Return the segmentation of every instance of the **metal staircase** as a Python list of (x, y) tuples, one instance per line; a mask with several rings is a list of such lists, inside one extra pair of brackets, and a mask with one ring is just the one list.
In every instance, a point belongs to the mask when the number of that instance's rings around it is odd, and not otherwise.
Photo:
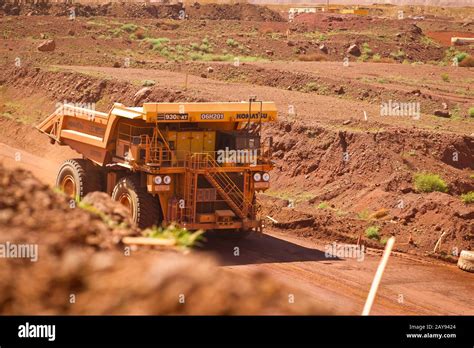
[(221, 171), (222, 168), (209, 153), (194, 153), (188, 158), (187, 163), (188, 169), (185, 176), (185, 184), (187, 189), (185, 193), (185, 210), (184, 215), (189, 222), (194, 222), (196, 211), (196, 202), (197, 180), (198, 175), (202, 174), (217, 191), (220, 195), (239, 218), (243, 219), (247, 218), (252, 208), (251, 202), (246, 198), (244, 194), (229, 176), (225, 172)]
[(208, 153), (205, 157), (205, 164), (207, 168), (204, 175), (206, 178), (214, 187), (234, 212), (241, 218), (247, 218), (251, 207), (251, 202), (246, 199), (245, 195), (228, 175), (224, 172), (220, 171), (220, 165)]

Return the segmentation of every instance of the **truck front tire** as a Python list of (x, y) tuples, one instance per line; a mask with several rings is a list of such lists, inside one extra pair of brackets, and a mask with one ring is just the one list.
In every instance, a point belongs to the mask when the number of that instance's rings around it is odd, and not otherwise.
[(161, 222), (161, 208), (158, 199), (149, 194), (146, 189), (140, 185), (140, 181), (138, 176), (128, 176), (120, 179), (117, 183), (112, 193), (112, 199), (120, 203), (129, 209), (133, 222), (142, 229), (150, 227), (154, 225), (159, 226)]
[(66, 161), (65, 161), (59, 170), (56, 181), (56, 186), (69, 197), (76, 199), (76, 198), (81, 199), (90, 192), (98, 191), (102, 191), (103, 186), (102, 183), (102, 177), (100, 167), (95, 166), (91, 161), (84, 159), (71, 159)]

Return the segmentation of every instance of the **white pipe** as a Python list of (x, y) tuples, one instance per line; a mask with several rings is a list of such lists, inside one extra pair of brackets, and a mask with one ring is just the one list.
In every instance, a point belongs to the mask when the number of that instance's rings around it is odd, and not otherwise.
[(387, 242), (382, 258), (378, 267), (367, 298), (362, 314), (364, 316), (368, 316), (370, 313), (381, 279), (393, 247), (396, 238), (392, 236)]

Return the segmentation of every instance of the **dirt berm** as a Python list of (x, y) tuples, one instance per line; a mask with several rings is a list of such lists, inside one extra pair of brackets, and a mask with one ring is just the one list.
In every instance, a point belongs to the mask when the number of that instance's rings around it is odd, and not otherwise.
[[(0, 244), (2, 252), (0, 259), (0, 314), (178, 314), (329, 314), (330, 310), (312, 299), (297, 295), (263, 273), (255, 273), (245, 278), (218, 268), (214, 260), (206, 257), (154, 250), (136, 250), (130, 252), (120, 242), (120, 236), (137, 232), (132, 230), (119, 228), (115, 223), (83, 209), (75, 207), (66, 197), (52, 191), (26, 171), (5, 169), (0, 163)], [(11, 245), (38, 244), (38, 258), (36, 262), (23, 258), (5, 258), (7, 242)], [(292, 293), (296, 301), (288, 301)]]
[(9, 15), (13, 16), (20, 15), (36, 15), (71, 16), (71, 14), (82, 17), (102, 16), (126, 18), (141, 18), (182, 19), (186, 18), (195, 19), (228, 20), (267, 21), (283, 21), (280, 15), (276, 12), (266, 7), (249, 4), (240, 3), (236, 4), (202, 4), (196, 3), (188, 7), (184, 7), (180, 4), (168, 5), (153, 5), (141, 3), (109, 3), (101, 5), (91, 5), (76, 3), (74, 5), (68, 4), (50, 3), (28, 4), (18, 5), (5, 1), (0, 1), (0, 15)]

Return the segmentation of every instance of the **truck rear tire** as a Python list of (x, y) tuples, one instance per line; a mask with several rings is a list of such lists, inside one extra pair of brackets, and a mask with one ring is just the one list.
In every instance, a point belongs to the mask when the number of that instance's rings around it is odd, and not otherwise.
[(56, 181), (56, 186), (69, 197), (76, 199), (77, 198), (81, 199), (90, 192), (98, 191), (102, 191), (103, 186), (102, 182), (103, 180), (100, 167), (96, 167), (91, 161), (84, 159), (71, 159), (65, 161), (59, 170)]
[(140, 185), (139, 177), (135, 176), (128, 176), (120, 179), (116, 185), (112, 193), (112, 199), (120, 203), (129, 209), (133, 222), (140, 228), (144, 229), (154, 225), (159, 226), (161, 222), (161, 208), (158, 199), (149, 194), (146, 189)]

